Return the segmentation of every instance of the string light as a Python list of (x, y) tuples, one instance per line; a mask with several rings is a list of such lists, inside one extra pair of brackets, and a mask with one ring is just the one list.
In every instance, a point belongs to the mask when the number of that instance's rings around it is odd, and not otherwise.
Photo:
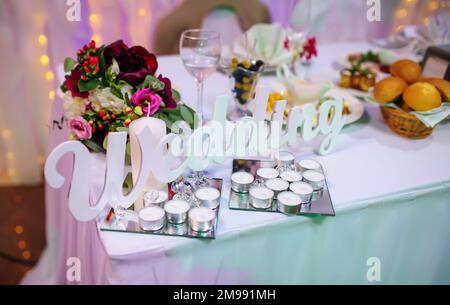
[(15, 228), (15, 230), (16, 234), (20, 235), (21, 234), (25, 231), (24, 230), (23, 226), (19, 225), (18, 224)]
[(48, 41), (46, 36), (44, 35), (40, 35), (39, 34), (38, 39), (39, 44), (43, 46), (47, 44), (47, 40)]
[(45, 73), (45, 76), (46, 80), (51, 81), (54, 79), (54, 73), (51, 71), (49, 71)]
[(8, 141), (10, 139), (11, 135), (11, 131), (8, 129), (2, 129), (1, 134), (5, 141)]
[(26, 250), (27, 251), (23, 251), (22, 255), (24, 259), (28, 260), (31, 258), (31, 254), (30, 251)]
[(12, 161), (14, 158), (14, 153), (12, 152), (8, 152), (6, 156), (8, 161)]
[(19, 249), (23, 249), (22, 250), (26, 248), (26, 241), (22, 240), (21, 239), (18, 243), (18, 244)]
[(92, 25), (93, 24), (97, 24), (99, 21), (99, 16), (96, 14), (91, 14), (89, 18), (89, 19)]
[(47, 65), (49, 62), (49, 57), (47, 55), (43, 55), (40, 57), (40, 61), (42, 65)]
[(146, 16), (147, 14), (147, 10), (144, 8), (140, 8), (138, 11), (138, 15), (142, 17)]
[(51, 90), (48, 95), (48, 97), (50, 100), (54, 100), (56, 95), (54, 90)]

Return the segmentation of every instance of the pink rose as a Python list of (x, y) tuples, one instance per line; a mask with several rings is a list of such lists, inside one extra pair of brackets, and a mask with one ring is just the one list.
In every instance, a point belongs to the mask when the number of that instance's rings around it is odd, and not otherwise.
[(78, 116), (78, 117), (71, 118), (69, 122), (69, 126), (70, 130), (74, 133), (75, 137), (80, 140), (86, 140), (91, 138), (92, 134), (92, 129), (88, 122), (84, 119), (83, 118)]
[(141, 106), (144, 116), (151, 116), (157, 112), (162, 102), (162, 98), (154, 92), (149, 88), (137, 90), (135, 94), (131, 97), (130, 101), (133, 106)]

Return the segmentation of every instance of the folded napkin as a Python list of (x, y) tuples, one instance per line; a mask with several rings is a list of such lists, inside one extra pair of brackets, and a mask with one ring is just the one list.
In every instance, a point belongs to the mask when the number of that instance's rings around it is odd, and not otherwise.
[(268, 66), (277, 66), (284, 63), (289, 63), (293, 60), (295, 53), (292, 51), (285, 48), (285, 42), (291, 33), (280, 25), (275, 23), (276, 24), (257, 24), (253, 26), (241, 37), (234, 43), (233, 52), (235, 55), (241, 58), (258, 59), (263, 60)]
[[(438, 124), (450, 116), (450, 101), (445, 103), (441, 103), (443, 104), (438, 108), (433, 109), (429, 111), (414, 111), (408, 112), (413, 115), (418, 119), (425, 125), (430, 128), (434, 128)], [(368, 103), (380, 106), (380, 104), (376, 102), (372, 96), (367, 96), (363, 99)], [(398, 109), (402, 109), (394, 103), (388, 103), (383, 105), (384, 106), (393, 108)]]

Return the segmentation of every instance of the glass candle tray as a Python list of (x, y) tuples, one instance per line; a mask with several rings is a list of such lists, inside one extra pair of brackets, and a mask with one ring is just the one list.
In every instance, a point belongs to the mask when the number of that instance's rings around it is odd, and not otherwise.
[[(191, 229), (187, 220), (182, 224), (172, 224), (166, 221), (164, 227), (158, 231), (146, 231), (140, 228), (137, 212), (130, 210), (128, 210), (124, 220), (123, 219), (122, 224), (115, 224), (114, 214), (112, 212), (110, 217), (106, 216), (102, 217), (99, 222), (100, 226), (100, 230), (105, 231), (133, 233), (152, 235), (172, 236), (176, 236), (190, 238), (215, 239), (215, 235), (217, 230), (220, 206), (215, 210), (216, 216), (212, 230), (205, 232), (197, 232)], [(222, 187), (223, 183), (222, 179), (208, 178), (210, 186), (219, 190), (221, 194), (219, 201), (222, 197)]]
[[(335, 212), (329, 192), (327, 184), (325, 179), (325, 187), (319, 192), (315, 192), (313, 195), (313, 199), (310, 204), (302, 204), (299, 213), (296, 215), (312, 215), (335, 216)], [(239, 210), (259, 212), (271, 212), (282, 213), (278, 211), (277, 201), (275, 199), (270, 209), (256, 209), (250, 204), (249, 195), (248, 193), (238, 193), (231, 189), (230, 191), (229, 208), (235, 210)], [(261, 161), (255, 160), (234, 159), (233, 162), (233, 167), (232, 172), (244, 171), (250, 173), (256, 178), (256, 171), (260, 168)]]

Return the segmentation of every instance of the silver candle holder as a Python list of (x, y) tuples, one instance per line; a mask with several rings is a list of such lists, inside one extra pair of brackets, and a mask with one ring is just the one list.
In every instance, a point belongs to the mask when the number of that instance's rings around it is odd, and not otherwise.
[(181, 224), (185, 222), (186, 222), (188, 212), (190, 208), (190, 204), (188, 202), (180, 200), (171, 200), (166, 203), (164, 207), (164, 210), (166, 214), (168, 222), (172, 223), (173, 224)]
[(311, 202), (313, 194), (314, 191), (312, 186), (309, 184), (305, 182), (295, 182), (297, 183), (292, 183), (290, 186), (290, 191), (296, 194), (301, 197), (301, 202), (307, 204)]
[(274, 200), (275, 194), (272, 190), (266, 187), (260, 186), (256, 186), (251, 188), (249, 192), (250, 200), (250, 205), (255, 208), (258, 209), (267, 209), (271, 208)]
[(300, 211), (302, 200), (300, 196), (292, 192), (286, 191), (286, 192), (279, 193), (277, 197), (277, 201), (278, 211), (285, 214), (290, 215), (297, 215)]
[(235, 192), (242, 193), (248, 193), (250, 187), (254, 181), (254, 176), (248, 172), (244, 172), (240, 171), (241, 172), (236, 172), (232, 174), (231, 179), (231, 187)]
[(191, 229), (196, 232), (206, 232), (211, 231), (214, 225), (216, 214), (213, 210), (205, 207), (197, 207), (190, 210), (188, 215), (189, 223)]
[(257, 179), (264, 181), (272, 179), (280, 177), (279, 176), (279, 171), (274, 168), (259, 168), (256, 173)]
[(276, 179), (271, 179), (266, 181), (265, 186), (274, 192), (275, 196), (275, 200), (276, 199), (278, 194), (287, 190), (288, 190), (289, 186), (289, 183), (280, 178), (274, 178)]
[(289, 183), (293, 183), (297, 182), (302, 181), (303, 178), (301, 173), (291, 170), (287, 170), (282, 172), (281, 171), (280, 178), (282, 179)]
[(300, 172), (304, 172), (310, 170), (319, 171), (317, 172), (322, 172), (322, 167), (320, 163), (314, 160), (310, 159), (303, 159), (305, 160), (301, 160), (296, 163), (297, 168)]
[(325, 184), (325, 176), (321, 173), (316, 171), (310, 170), (303, 172), (303, 177), (304, 181), (310, 184), (313, 188), (315, 192), (323, 189)]
[(151, 207), (146, 207), (140, 210), (138, 214), (139, 224), (142, 230), (147, 231), (157, 231), (163, 228), (165, 224), (165, 214), (164, 210), (160, 207), (156, 206), (149, 206)]
[(216, 210), (220, 203), (220, 191), (215, 188), (211, 187), (202, 187), (204, 188), (200, 188), (195, 192), (195, 196), (199, 201), (201, 206)]

